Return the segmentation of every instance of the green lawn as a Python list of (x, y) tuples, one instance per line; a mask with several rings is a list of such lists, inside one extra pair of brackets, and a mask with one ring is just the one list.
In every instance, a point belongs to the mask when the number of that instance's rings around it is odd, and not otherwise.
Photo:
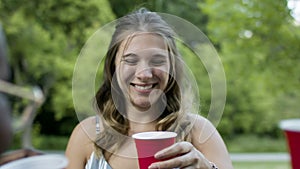
[(290, 163), (288, 162), (233, 162), (234, 168), (235, 169), (291, 169)]
[(277, 138), (275, 139), (267, 136), (261, 137), (263, 136), (249, 135), (240, 135), (240, 136), (233, 138), (235, 139), (225, 140), (225, 141), (227, 145), (229, 152), (248, 152), (246, 153), (255, 152), (287, 152), (288, 150), (287, 144), (285, 138)]

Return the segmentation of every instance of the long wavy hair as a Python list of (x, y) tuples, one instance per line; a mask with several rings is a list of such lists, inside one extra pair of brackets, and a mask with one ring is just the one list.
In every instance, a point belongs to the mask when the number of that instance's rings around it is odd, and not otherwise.
[[(103, 83), (96, 94), (96, 106), (99, 116), (102, 120), (103, 127), (95, 140), (95, 145), (97, 154), (101, 154), (108, 153), (108, 157), (118, 149), (122, 144), (126, 138), (124, 135), (128, 137), (129, 125), (129, 120), (121, 114), (119, 110), (123, 110), (125, 98), (120, 88), (116, 82), (114, 82), (114, 75), (116, 70), (115, 59), (121, 44), (127, 37), (139, 32), (155, 33), (163, 37), (167, 45), (170, 62), (171, 63), (167, 87), (164, 92), (166, 97), (166, 107), (163, 112), (157, 120), (156, 130), (167, 131), (174, 131), (178, 133), (177, 141), (181, 140), (190, 141), (190, 137), (188, 133), (189, 128), (191, 125), (186, 115), (185, 111), (183, 111), (181, 102), (182, 100), (182, 92), (180, 88), (180, 84), (182, 81), (182, 60), (175, 43), (175, 33), (165, 21), (157, 14), (142, 8), (130, 14), (118, 19), (112, 39), (105, 57), (104, 74), (104, 79)], [(115, 92), (119, 97), (113, 98), (113, 92)]]

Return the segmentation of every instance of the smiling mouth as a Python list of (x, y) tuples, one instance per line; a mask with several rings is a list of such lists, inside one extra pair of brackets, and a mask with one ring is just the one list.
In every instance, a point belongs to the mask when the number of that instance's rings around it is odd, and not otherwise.
[(149, 90), (153, 89), (156, 85), (157, 84), (142, 85), (135, 84), (131, 83), (132, 86), (139, 90)]

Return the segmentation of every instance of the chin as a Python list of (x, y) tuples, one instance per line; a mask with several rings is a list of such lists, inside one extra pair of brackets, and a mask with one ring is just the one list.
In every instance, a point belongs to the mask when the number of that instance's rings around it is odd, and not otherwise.
[(134, 107), (138, 107), (136, 108), (143, 110), (148, 110), (151, 106), (150, 102), (135, 102), (133, 103)]

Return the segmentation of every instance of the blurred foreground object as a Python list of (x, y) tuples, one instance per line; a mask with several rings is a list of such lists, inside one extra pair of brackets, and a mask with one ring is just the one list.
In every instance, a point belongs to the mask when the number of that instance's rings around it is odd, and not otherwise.
[(0, 166), (10, 162), (18, 160), (23, 158), (39, 155), (45, 154), (42, 152), (34, 149), (24, 148), (22, 149), (9, 152), (7, 152), (5, 153), (0, 156)]
[[(13, 131), (12, 130), (10, 114), (11, 110), (9, 102), (6, 95), (5, 95), (0, 92), (0, 143), (1, 141), (0, 148), (0, 154), (6, 150), (10, 145), (12, 140), (12, 135)], [(0, 80), (9, 80), (10, 76), (11, 75), (7, 58), (6, 41), (5, 35), (4, 34), (1, 23), (0, 24)], [(0, 83), (0, 88), (2, 87)]]
[(42, 90), (38, 87), (37, 86), (32, 88), (32, 89), (19, 86), (16, 85), (11, 83), (6, 82), (0, 79), (0, 92), (3, 92), (11, 95), (16, 96), (30, 100), (30, 102), (24, 109), (21, 116), (17, 119), (12, 120), (13, 130), (14, 133), (19, 132), (23, 132), (22, 137), (22, 146), (23, 148), (27, 148), (32, 147), (31, 142), (31, 129), (33, 121), (36, 115), (36, 111), (38, 107), (39, 107), (43, 104), (44, 100), (44, 96)]
[[(32, 147), (31, 142), (31, 128), (33, 121), (35, 117), (37, 108), (43, 104), (44, 100), (44, 95), (42, 91), (39, 87), (31, 87), (33, 88), (20, 86), (9, 82), (11, 77), (11, 72), (10, 67), (8, 62), (7, 45), (4, 31), (0, 22), (0, 107), (1, 119), (0, 128), (1, 132), (0, 134), (1, 138), (1, 142), (0, 153), (2, 153), (7, 147), (11, 141), (13, 134), (20, 131), (23, 132), (22, 137), (22, 148), (28, 148)], [(16, 96), (21, 98), (30, 100), (29, 104), (25, 107), (20, 117), (16, 119), (11, 119), (11, 106), (7, 97), (4, 93), (12, 96)]]
[(5, 96), (4, 95), (0, 93), (0, 142), (1, 140), (0, 149), (0, 154), (6, 150), (9, 146), (12, 140), (12, 135), (13, 131), (12, 130), (11, 124), (10, 113), (9, 115), (10, 109), (8, 105), (7, 107), (8, 103), (8, 102)]
[(45, 154), (45, 155), (30, 157), (25, 159), (21, 159), (7, 164), (0, 167), (0, 169), (25, 169), (23, 168), (30, 169), (63, 169), (67, 166), (68, 162), (67, 158), (63, 155), (57, 154)]
[(298, 119), (288, 119), (280, 121), (279, 127), (285, 132), (285, 134), (288, 145), (291, 158), (291, 164), (293, 169), (300, 169), (300, 159), (299, 161), (300, 153), (300, 118)]
[[(38, 155), (43, 154), (43, 153), (32, 148), (31, 139), (31, 129), (33, 121), (35, 117), (37, 108), (43, 104), (44, 100), (44, 95), (42, 91), (39, 87), (34, 87), (30, 88), (17, 85), (9, 82), (11, 75), (10, 68), (7, 57), (7, 47), (5, 35), (0, 23), (0, 142), (0, 165), (26, 157)], [(30, 100), (29, 104), (25, 107), (20, 117), (17, 117), (17, 119), (11, 119), (11, 105), (6, 95), (16, 96), (21, 98)], [(8, 152), (4, 153), (9, 147), (12, 141), (13, 135), (17, 132), (22, 132), (22, 149)]]
[(0, 22), (0, 79), (8, 81), (10, 79), (11, 75), (11, 73), (9, 67), (7, 55), (7, 49), (6, 38)]

